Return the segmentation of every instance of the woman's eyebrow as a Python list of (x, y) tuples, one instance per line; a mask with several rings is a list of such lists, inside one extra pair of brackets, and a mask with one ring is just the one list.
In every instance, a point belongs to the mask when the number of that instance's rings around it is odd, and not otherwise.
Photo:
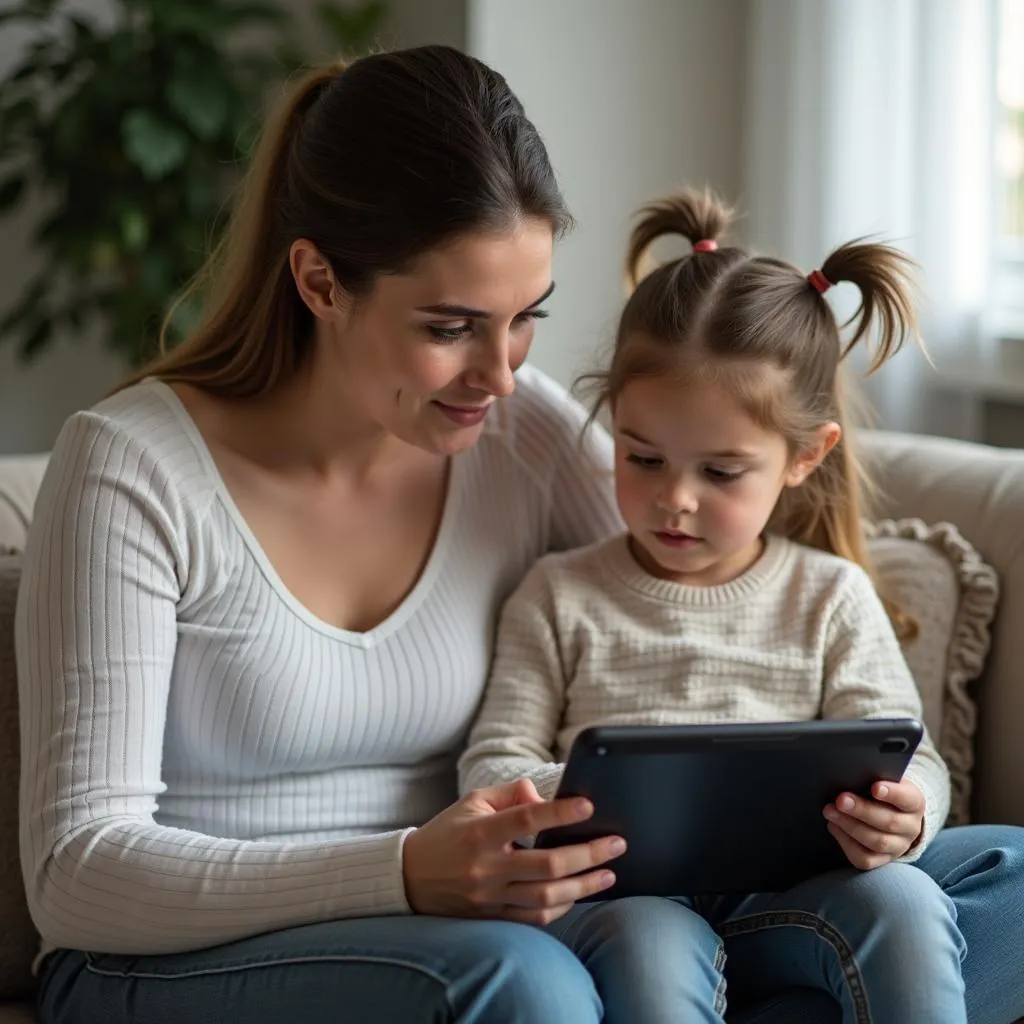
[[(416, 311), (455, 318), (474, 318), (487, 319), (491, 317), (491, 312), (453, 304), (443, 303), (430, 306), (418, 307)], [(525, 308), (523, 312), (534, 309), (551, 296), (555, 289), (555, 285), (553, 281), (544, 293)]]

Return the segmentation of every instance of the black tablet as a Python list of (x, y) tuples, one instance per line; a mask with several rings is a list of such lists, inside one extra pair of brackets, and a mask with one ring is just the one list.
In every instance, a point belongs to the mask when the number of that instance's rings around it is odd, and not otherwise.
[(540, 833), (537, 848), (551, 848), (611, 834), (623, 835), (629, 851), (611, 865), (618, 883), (593, 899), (640, 895), (688, 895), (782, 891), (816, 874), (850, 865), (829, 831), (822, 810), (845, 790), (868, 797), (875, 781), (899, 781), (923, 734), (922, 725), (913, 719), (870, 719), (862, 720), (703, 726), (614, 726), (585, 729), (574, 742), (557, 796), (587, 796), (596, 809), (588, 822)]

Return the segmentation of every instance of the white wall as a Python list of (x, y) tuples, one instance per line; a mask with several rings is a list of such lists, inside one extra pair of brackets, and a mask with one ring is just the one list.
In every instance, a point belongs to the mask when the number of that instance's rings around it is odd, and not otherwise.
[(504, 74), (544, 137), (578, 227), (560, 246), (556, 259), (557, 291), (551, 302), (552, 318), (541, 326), (531, 359), (567, 385), (578, 372), (592, 366), (600, 348), (613, 337), (616, 316), (624, 297), (622, 267), (630, 219), (637, 206), (680, 183), (711, 184), (730, 198), (739, 198), (741, 127), (747, 1), (741, 0), (501, 0), (469, 0), (469, 50)]

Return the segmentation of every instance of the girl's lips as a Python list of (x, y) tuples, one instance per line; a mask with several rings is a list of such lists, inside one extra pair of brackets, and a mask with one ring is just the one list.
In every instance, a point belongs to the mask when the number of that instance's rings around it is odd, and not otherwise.
[(445, 404), (439, 401), (434, 401), (438, 408), (452, 421), (461, 426), (472, 426), (478, 424), (486, 417), (491, 403), (481, 406), (458, 406)]
[(699, 539), (686, 534), (664, 531), (656, 531), (655, 535), (659, 542), (664, 545), (670, 547), (684, 549), (694, 546), (700, 542)]

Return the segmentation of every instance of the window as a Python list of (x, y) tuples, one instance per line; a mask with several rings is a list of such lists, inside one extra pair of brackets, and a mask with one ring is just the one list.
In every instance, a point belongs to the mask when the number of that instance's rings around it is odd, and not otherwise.
[(1024, 0), (997, 0), (995, 159), (996, 190), (994, 208), (996, 271), (994, 303), (997, 310), (997, 329), (1001, 334), (1024, 338)]

